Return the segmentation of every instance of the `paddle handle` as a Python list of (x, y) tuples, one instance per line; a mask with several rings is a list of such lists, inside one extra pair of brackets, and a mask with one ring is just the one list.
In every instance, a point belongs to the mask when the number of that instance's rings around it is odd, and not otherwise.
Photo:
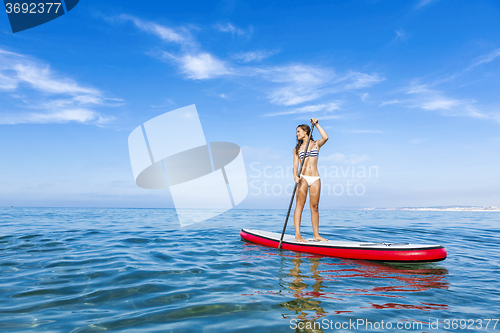
[[(290, 202), (286, 218), (282, 232), (278, 248), (280, 251), (287, 224), (295, 195), (297, 189), (298, 183), (295, 183), (295, 184), (292, 196)], [(301, 171), (306, 157), (307, 157), (307, 153), (309, 144), (315, 124), (313, 123), (312, 122), (311, 130), (306, 145), (303, 158), (302, 157), (302, 161), (300, 164), (297, 176), (298, 177), (300, 178)]]

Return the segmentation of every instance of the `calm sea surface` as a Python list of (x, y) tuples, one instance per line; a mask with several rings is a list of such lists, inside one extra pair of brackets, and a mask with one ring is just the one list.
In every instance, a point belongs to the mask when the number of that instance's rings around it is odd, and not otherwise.
[[(183, 228), (178, 225), (174, 209), (116, 209), (0, 208), (0, 332), (262, 332), (394, 331), (435, 332), (500, 332), (500, 212), (320, 211), (320, 230), (328, 239), (443, 244), (449, 253), (445, 261), (429, 264), (389, 264), (324, 257), (277, 250), (243, 242), (238, 234), (242, 227), (280, 232), (287, 210), (232, 210), (208, 221)], [(311, 234), (310, 214), (305, 210), (303, 218), (303, 234)], [(293, 233), (293, 224), (289, 223), (288, 233)]]

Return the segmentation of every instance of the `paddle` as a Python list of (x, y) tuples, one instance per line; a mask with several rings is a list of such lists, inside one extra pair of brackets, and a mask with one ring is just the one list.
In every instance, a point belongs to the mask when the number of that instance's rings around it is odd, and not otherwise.
[[(282, 243), (282, 242), (285, 232), (291, 209), (295, 195), (298, 184), (298, 182), (296, 182), (294, 188), (293, 193), (291, 198), (285, 222), (281, 236), (278, 248), (280, 251)], [(312, 134), (315, 125), (316, 124), (312, 123), (311, 129), (306, 145), (303, 158), (298, 171), (297, 177), (300, 177), (301, 172), (305, 159), (307, 156), (308, 147)]]

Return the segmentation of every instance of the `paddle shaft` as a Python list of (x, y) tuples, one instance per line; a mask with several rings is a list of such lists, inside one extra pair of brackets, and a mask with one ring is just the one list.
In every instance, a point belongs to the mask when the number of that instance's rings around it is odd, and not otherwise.
[[(290, 202), (287, 215), (286, 218), (281, 236), (279, 244), (278, 249), (281, 249), (281, 247), (286, 228), (293, 202), (297, 188), (298, 184), (298, 182), (296, 182), (294, 188), (292, 196)], [(301, 164), (300, 164), (297, 176), (298, 177), (300, 178), (301, 171), (304, 164), (305, 159), (307, 156), (308, 148), (309, 144), (315, 124), (313, 123), (311, 127), (311, 131), (308, 138), (305, 149)]]

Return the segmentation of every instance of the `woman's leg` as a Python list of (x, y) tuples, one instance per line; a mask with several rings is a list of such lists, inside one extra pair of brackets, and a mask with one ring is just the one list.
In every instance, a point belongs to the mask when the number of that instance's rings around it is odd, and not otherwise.
[(318, 208), (320, 195), (321, 185), (321, 180), (319, 179), (313, 183), (310, 187), (309, 192), (310, 198), (310, 202), (311, 218), (313, 230), (313, 239), (316, 240), (326, 241), (327, 240), (319, 235), (319, 210)]
[(300, 231), (300, 227), (302, 212), (306, 202), (308, 187), (307, 182), (301, 177), (297, 186), (297, 192), (296, 205), (294, 213), (295, 241), (301, 241), (305, 242), (306, 240), (301, 237)]

